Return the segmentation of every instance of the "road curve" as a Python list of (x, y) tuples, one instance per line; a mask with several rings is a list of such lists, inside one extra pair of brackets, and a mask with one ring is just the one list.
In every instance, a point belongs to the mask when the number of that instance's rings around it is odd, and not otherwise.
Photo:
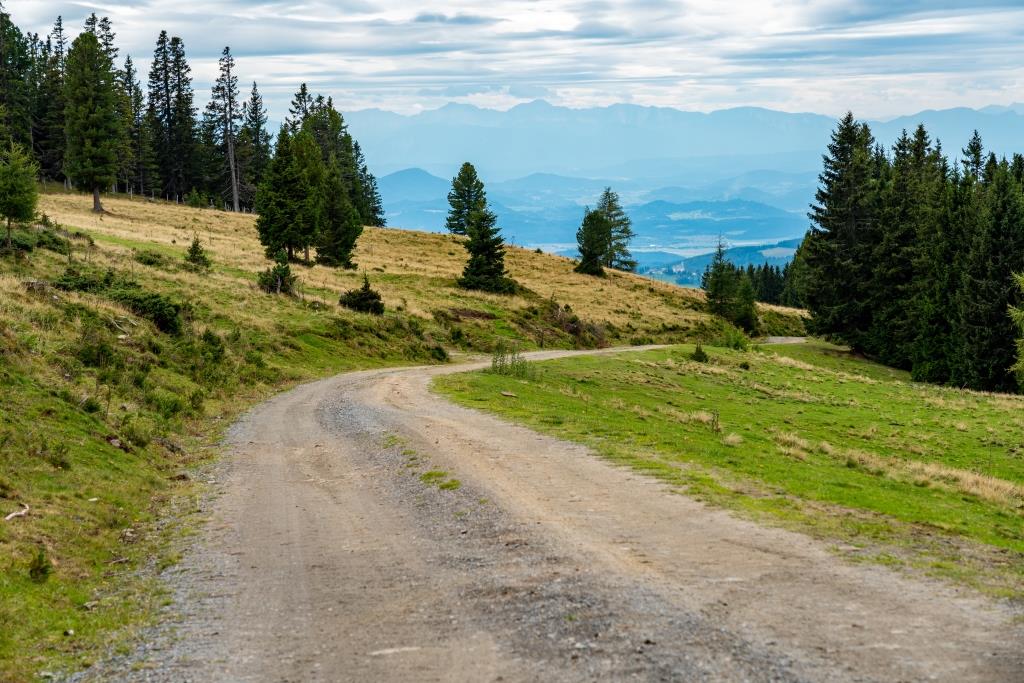
[[(174, 617), (136, 652), (93, 670), (84, 679), (139, 681), (492, 681), (674, 680), (823, 681), (1024, 681), (1024, 628), (1012, 608), (939, 583), (902, 577), (883, 568), (848, 564), (805, 536), (747, 522), (668, 490), (662, 483), (604, 463), (587, 450), (449, 403), (428, 391), (433, 376), (479, 368), (479, 364), (355, 372), (300, 386), (255, 408), (229, 430), (229, 451), (202, 536), (169, 578), (175, 593)], [(455, 490), (425, 484), (418, 475), (439, 470)], [(568, 352), (542, 352), (533, 359), (560, 357)]]

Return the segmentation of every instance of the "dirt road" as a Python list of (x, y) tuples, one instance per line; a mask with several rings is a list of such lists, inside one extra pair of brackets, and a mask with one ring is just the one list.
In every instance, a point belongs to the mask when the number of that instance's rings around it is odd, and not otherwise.
[[(90, 673), (92, 678), (167, 681), (540, 681), (619, 680), (1024, 681), (1024, 633), (1019, 616), (1006, 607), (939, 584), (900, 577), (884, 568), (846, 564), (808, 537), (753, 525), (669, 491), (653, 480), (608, 465), (583, 449), (448, 403), (427, 390), (432, 376), (469, 369), (449, 366), (355, 373), (305, 385), (259, 406), (230, 430), (230, 448), (203, 537), (172, 576), (176, 616), (142, 650)], [(419, 475), (436, 469), (461, 485), (447, 490), (423, 483)]]

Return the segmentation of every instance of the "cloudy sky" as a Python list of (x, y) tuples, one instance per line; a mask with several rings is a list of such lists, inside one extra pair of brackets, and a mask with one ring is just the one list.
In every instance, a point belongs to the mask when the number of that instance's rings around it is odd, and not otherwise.
[(228, 43), (237, 57), (241, 79), (258, 81), (271, 106), (272, 119), (280, 119), (299, 81), (332, 96), (347, 110), (375, 107), (408, 113), (454, 101), (501, 109), (535, 98), (573, 107), (628, 102), (704, 111), (743, 105), (836, 115), (851, 108), (860, 117), (883, 118), (935, 108), (1024, 102), (1024, 4), (1021, 0), (962, 2), (903, 0), (629, 0), (457, 0), (435, 4), (389, 0), (6, 0), (7, 9), (22, 29), (46, 33), (58, 14), (75, 30), (90, 11), (111, 17), (123, 48), (146, 70), (156, 35), (163, 28), (185, 40), (203, 101), (221, 49)]

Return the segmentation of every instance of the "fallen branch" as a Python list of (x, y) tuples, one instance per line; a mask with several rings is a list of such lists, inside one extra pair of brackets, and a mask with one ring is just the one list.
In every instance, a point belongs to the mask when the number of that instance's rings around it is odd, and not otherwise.
[(30, 507), (26, 504), (23, 503), (23, 509), (19, 511), (13, 512), (4, 517), (4, 521), (10, 521), (15, 518), (20, 517), (26, 516), (30, 510)]

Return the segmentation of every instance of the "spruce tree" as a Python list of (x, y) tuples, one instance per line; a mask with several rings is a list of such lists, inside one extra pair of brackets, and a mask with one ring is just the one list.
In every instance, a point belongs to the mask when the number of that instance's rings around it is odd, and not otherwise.
[(0, 107), (4, 109), (5, 117), (3, 123), (12, 139), (27, 149), (32, 149), (32, 101), (30, 72), (33, 66), (27, 39), (11, 19), (9, 14), (0, 6)]
[[(1016, 374), (1018, 386), (1024, 386), (1024, 305), (1019, 305), (1010, 307), (1010, 317), (1015, 327), (1018, 336), (1016, 340), (1017, 357), (1017, 361), (1013, 368)], [(1024, 274), (1018, 273), (1014, 276), (1017, 287), (1017, 295), (1018, 301), (1024, 301)]]
[(72, 181), (81, 186), (93, 190), (93, 211), (103, 212), (99, 194), (115, 181), (118, 168), (118, 154), (122, 133), (120, 120), (117, 115), (117, 90), (112, 65), (95, 35), (85, 31), (74, 42), (68, 56), (65, 98), (66, 102), (67, 172)]
[(603, 266), (607, 255), (612, 237), (612, 224), (605, 214), (597, 210), (593, 211), (587, 208), (581, 225), (576, 234), (578, 249), (580, 257), (574, 272), (597, 276), (605, 275)]
[(301, 128), (312, 111), (314, 100), (309, 91), (306, 83), (302, 83), (299, 90), (294, 96), (289, 109), (290, 116), (287, 122), (293, 132)]
[(169, 136), (169, 177), (165, 178), (166, 188), (171, 197), (179, 198), (195, 187), (196, 181), (196, 113), (192, 83), (191, 70), (187, 60), (183, 41), (177, 37), (172, 37), (168, 46), (169, 58), (169, 77), (171, 101)]
[(731, 321), (735, 310), (737, 298), (738, 279), (735, 267), (725, 256), (725, 242), (720, 238), (711, 262), (702, 277), (702, 288), (705, 293), (708, 309), (713, 314)]
[(733, 323), (748, 333), (755, 333), (759, 327), (759, 323), (756, 304), (756, 297), (752, 280), (748, 274), (737, 272), (737, 280), (734, 306), (730, 318)]
[(324, 224), (317, 241), (317, 261), (322, 264), (335, 267), (354, 268), (352, 253), (363, 228), (359, 215), (348, 199), (343, 182), (340, 168), (336, 160), (332, 159), (327, 167), (325, 179), (325, 213)]
[(38, 168), (31, 156), (15, 143), (7, 141), (0, 154), (0, 217), (6, 221), (6, 249), (12, 249), (12, 223), (29, 221), (34, 217), (38, 200), (38, 191), (36, 180)]
[(242, 121), (239, 137), (239, 174), (241, 185), (241, 193), (246, 203), (251, 205), (256, 189), (260, 184), (271, 158), (272, 150), (271, 138), (267, 130), (268, 115), (262, 97), (258, 91), (257, 84), (253, 82), (249, 99), (242, 106)]
[(1014, 273), (1024, 272), (1024, 196), (1020, 187), (1014, 180), (1007, 163), (1004, 159), (991, 173), (980, 228), (970, 241), (965, 259), (958, 299), (957, 349), (954, 358), (952, 377), (953, 383), (971, 388), (998, 391), (1016, 391), (1017, 385), (1012, 369), (1016, 361), (1014, 328), (1008, 310), (1019, 302), (1016, 296)]
[(287, 236), (292, 211), (288, 194), (291, 185), (295, 182), (291, 176), (293, 169), (291, 150), (292, 135), (288, 126), (283, 125), (276, 138), (274, 155), (267, 168), (262, 181), (257, 191), (255, 207), (259, 215), (256, 224), (260, 241), (268, 258), (272, 258), (284, 250), (288, 259), (294, 258), (294, 244), (289, 244)]
[(458, 284), (464, 288), (504, 294), (514, 293), (516, 286), (506, 273), (504, 263), (505, 250), (504, 242), (496, 225), (496, 216), (488, 208), (471, 213), (467, 221), (468, 239), (463, 243), (470, 255)]
[(635, 235), (632, 229), (632, 222), (621, 206), (618, 195), (610, 187), (606, 187), (598, 201), (596, 210), (606, 218), (612, 228), (603, 265), (608, 267), (626, 271), (634, 271), (637, 265), (628, 248), (629, 244)]
[(884, 168), (884, 154), (874, 149), (874, 140), (867, 125), (857, 122), (849, 112), (839, 123), (831, 138), (811, 213), (812, 227), (804, 244), (805, 260), (815, 284), (805, 292), (806, 304), (812, 314), (808, 326), (812, 333), (840, 337), (857, 350), (863, 350), (871, 319), (869, 296), (877, 220), (879, 176)]
[(233, 210), (237, 213), (240, 209), (240, 185), (237, 166), (236, 146), (237, 142), (237, 131), (241, 118), (241, 110), (238, 100), (239, 95), (237, 75), (235, 73), (235, 63), (229, 47), (225, 47), (219, 61), (219, 75), (214, 84), (211, 103), (217, 116), (218, 138), (224, 155)]
[(472, 217), (476, 214), (486, 215), (488, 213), (486, 195), (483, 182), (479, 178), (473, 165), (466, 161), (461, 167), (459, 172), (452, 182), (452, 187), (448, 195), (450, 208), (446, 223), (446, 227), (452, 234), (463, 235), (469, 234), (469, 227)]

